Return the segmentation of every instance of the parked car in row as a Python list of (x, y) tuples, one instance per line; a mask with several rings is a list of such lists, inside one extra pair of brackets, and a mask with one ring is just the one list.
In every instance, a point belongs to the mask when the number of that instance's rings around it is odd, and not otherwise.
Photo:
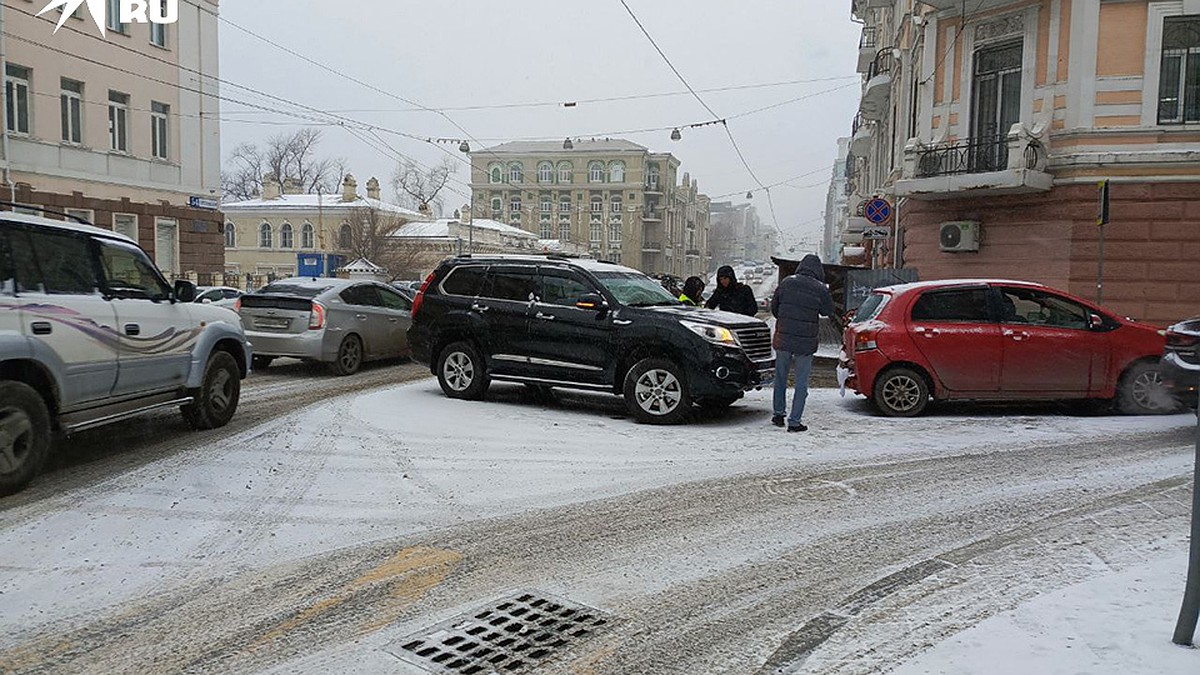
[(52, 436), (118, 422), (152, 410), (177, 406), (193, 429), (210, 429), (228, 424), (238, 407), (241, 379), (247, 375), (251, 350), (236, 315), (230, 309), (194, 304), (196, 286), (184, 280), (170, 285), (144, 251), (127, 237), (88, 225), (2, 211), (0, 215), (0, 495), (18, 491), (36, 475), (50, 454)]
[(840, 370), (848, 386), (872, 400), (883, 413), (893, 416), (920, 415), (931, 399), (1028, 400), (1088, 399), (1115, 403), (1120, 411), (1131, 414), (1164, 412), (1175, 405), (1162, 383), (1158, 363), (1165, 344), (1164, 331), (1116, 315), (1085, 300), (1039, 284), (1016, 281), (950, 280), (907, 284), (877, 289), (865, 300), (845, 332)]
[(694, 404), (715, 409), (731, 405), (748, 391), (771, 383), (774, 366), (769, 328), (759, 319), (685, 306), (656, 280), (632, 269), (603, 261), (528, 256), (465, 256), (444, 261), (425, 282), (415, 302), (409, 336), (415, 360), (428, 364), (449, 398), (481, 399), (492, 381), (516, 382), (542, 388), (558, 387), (606, 392), (623, 396), (631, 413), (643, 423), (668, 424), (685, 420)]
[(202, 286), (197, 288), (195, 302), (201, 304), (215, 304), (220, 306), (233, 308), (236, 304), (236, 300), (243, 295), (242, 291), (233, 287), (219, 286)]
[(348, 375), (357, 372), (365, 361), (403, 356), (408, 353), (407, 331), (411, 323), (412, 302), (391, 287), (375, 281), (326, 278), (290, 278), (273, 282), (257, 292), (243, 295), (237, 303), (246, 334), (254, 345), (254, 369), (265, 369), (278, 357), (288, 357), (330, 364), (335, 374)]
[(1166, 343), (1160, 365), (1164, 385), (1181, 403), (1196, 410), (1200, 384), (1200, 317), (1196, 317), (1171, 326), (1166, 330)]

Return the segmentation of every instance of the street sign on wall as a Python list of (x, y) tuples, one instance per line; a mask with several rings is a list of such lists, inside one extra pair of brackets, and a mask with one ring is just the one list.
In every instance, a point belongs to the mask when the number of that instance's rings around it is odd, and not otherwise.
[(189, 199), (189, 206), (193, 208), (215, 210), (219, 208), (219, 201), (213, 198), (195, 196), (191, 196)]

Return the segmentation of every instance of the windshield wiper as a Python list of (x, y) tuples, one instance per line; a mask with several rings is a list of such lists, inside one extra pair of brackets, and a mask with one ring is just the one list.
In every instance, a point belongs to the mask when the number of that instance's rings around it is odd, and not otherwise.
[(676, 301), (656, 301), (652, 302), (646, 302), (630, 303), (626, 306), (633, 307), (643, 307), (666, 306), (677, 306), (682, 304)]

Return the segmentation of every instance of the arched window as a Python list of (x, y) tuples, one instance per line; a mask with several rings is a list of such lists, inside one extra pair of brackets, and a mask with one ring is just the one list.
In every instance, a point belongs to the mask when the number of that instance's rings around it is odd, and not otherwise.
[(232, 248), (236, 247), (236, 228), (234, 224), (227, 222), (225, 225), (225, 244), (226, 248)]
[(590, 204), (591, 220), (598, 220), (602, 218), (602, 214), (604, 209), (603, 198), (597, 195), (591, 198)]
[(489, 170), (489, 181), (493, 184), (499, 184), (503, 182), (503, 168), (498, 164), (493, 164)]
[(543, 162), (538, 165), (538, 183), (553, 183), (554, 173), (553, 165), (549, 162)]
[(572, 181), (573, 165), (569, 162), (559, 162), (557, 166), (558, 182), (562, 184), (570, 184)]
[(523, 181), (523, 170), (521, 164), (514, 162), (509, 165), (509, 181), (512, 183), (519, 183)]
[(311, 249), (315, 247), (315, 231), (313, 226), (311, 223), (305, 222), (302, 227), (301, 247), (305, 249)]
[(340, 249), (347, 250), (352, 247), (353, 240), (352, 227), (347, 223), (343, 223), (340, 228), (338, 238), (338, 243)]
[(273, 244), (273, 234), (271, 225), (267, 222), (263, 222), (260, 226), (260, 248), (271, 248)]
[(589, 182), (598, 183), (604, 181), (604, 163), (597, 161), (589, 163)]
[(293, 229), (290, 224), (285, 222), (285, 223), (281, 225), (280, 234), (280, 247), (286, 249), (294, 248), (294, 242)]
[(610, 182), (617, 183), (623, 183), (625, 180), (625, 163), (619, 161), (611, 163), (609, 172), (610, 174)]
[(502, 203), (502, 197), (493, 197), (491, 200), (491, 206), (492, 214), (494, 218), (498, 218), (501, 216), (503, 208)]
[(616, 195), (611, 198), (611, 210), (613, 214), (621, 214), (623, 210), (623, 203), (622, 199), (620, 195)]

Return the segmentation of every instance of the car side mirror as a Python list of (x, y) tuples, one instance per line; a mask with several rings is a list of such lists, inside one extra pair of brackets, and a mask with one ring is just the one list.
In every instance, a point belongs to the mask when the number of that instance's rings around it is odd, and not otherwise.
[(578, 299), (575, 304), (576, 308), (586, 310), (598, 311), (602, 312), (609, 308), (607, 301), (600, 295), (595, 293), (591, 293), (583, 296)]
[(174, 286), (174, 300), (178, 302), (187, 303), (191, 303), (195, 301), (197, 290), (197, 286), (192, 282), (185, 280), (176, 280)]
[(1093, 330), (1097, 330), (1102, 328), (1106, 325), (1103, 317), (1094, 313), (1090, 315), (1090, 325)]

